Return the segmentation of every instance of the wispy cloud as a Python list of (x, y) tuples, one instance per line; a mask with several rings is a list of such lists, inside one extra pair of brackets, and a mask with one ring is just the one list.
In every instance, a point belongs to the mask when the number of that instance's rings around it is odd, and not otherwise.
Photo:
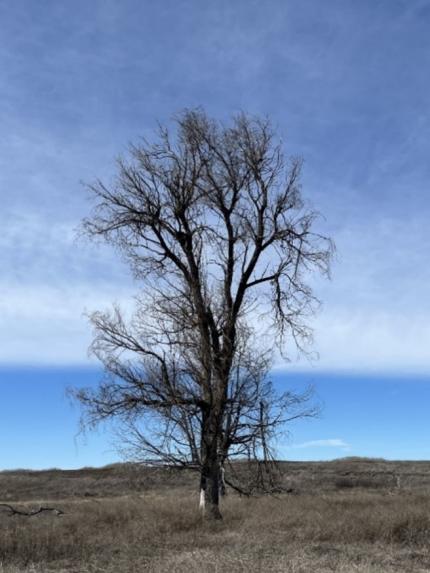
[[(90, 209), (79, 181), (99, 177), (108, 181), (113, 171), (113, 157), (141, 135), (148, 135), (157, 118), (163, 123), (179, 108), (203, 104), (210, 114), (224, 119), (239, 109), (270, 115), (285, 139), (286, 152), (305, 156), (304, 193), (327, 218), (328, 233), (336, 240), (339, 256), (330, 285), (317, 284), (316, 293), (326, 305), (315, 323), (315, 348), (322, 358), (316, 366), (324, 370), (429, 371), (430, 305), (427, 289), (430, 280), (428, 218), (428, 200), (430, 120), (427, 98), (429, 79), (422, 71), (430, 66), (430, 53), (422, 48), (427, 39), (428, 1), (417, 0), (412, 7), (384, 0), (376, 4), (370, 0), (358, 3), (272, 0), (270, 14), (262, 3), (222, 0), (209, 9), (196, 0), (184, 11), (181, 3), (170, 2), (169, 9), (128, 0), (119, 3), (76, 0), (72, 10), (67, 3), (47, 3), (46, 11), (7, 2), (0, 5), (0, 118), (3, 127), (0, 145), (0, 190), (2, 197), (0, 249), (0, 327), (0, 362), (18, 359), (80, 361), (88, 326), (80, 319), (83, 309), (123, 298), (130, 286), (121, 278), (128, 275), (116, 258), (74, 244), (73, 229)], [(298, 368), (310, 368), (304, 360)], [(288, 349), (294, 358), (293, 344)]]
[(296, 449), (310, 448), (319, 447), (329, 447), (340, 448), (346, 451), (350, 450), (351, 446), (346, 442), (342, 439), (338, 438), (334, 438), (330, 439), (325, 439), (313, 440), (305, 442), (298, 444), (294, 444), (289, 447)]

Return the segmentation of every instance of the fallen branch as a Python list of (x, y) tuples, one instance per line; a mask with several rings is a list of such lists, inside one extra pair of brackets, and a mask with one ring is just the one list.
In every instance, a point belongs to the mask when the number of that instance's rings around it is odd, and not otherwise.
[(243, 495), (247, 497), (251, 497), (252, 492), (241, 487), (240, 486), (233, 483), (227, 478), (223, 477), (226, 484), (241, 495)]
[(262, 489), (257, 487), (250, 488), (246, 489), (232, 482), (227, 478), (225, 478), (225, 483), (230, 487), (241, 495), (248, 497), (250, 497), (256, 493), (260, 493), (270, 495), (274, 497), (278, 494), (289, 494), (296, 493), (294, 489), (290, 487), (281, 487), (283, 486)]
[(5, 503), (0, 503), (0, 507), (5, 507), (8, 511), (10, 516), (15, 515), (19, 515), (31, 517), (39, 514), (43, 512), (51, 512), (58, 516), (65, 514), (62, 510), (56, 508), (46, 507), (39, 507), (37, 510), (25, 511), (17, 509), (10, 505)]

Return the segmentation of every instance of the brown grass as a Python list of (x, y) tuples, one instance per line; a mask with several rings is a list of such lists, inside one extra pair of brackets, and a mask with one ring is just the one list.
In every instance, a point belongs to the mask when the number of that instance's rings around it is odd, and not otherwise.
[[(424, 485), (426, 473), (421, 466), (420, 488), (382, 488), (380, 476), (371, 464), (367, 479), (375, 478), (375, 488), (367, 484), (336, 488), (336, 479), (341, 479), (343, 471), (336, 462), (337, 472), (327, 463), (334, 481), (313, 479), (313, 487), (294, 495), (248, 499), (230, 493), (223, 503), (224, 522), (213, 524), (203, 522), (197, 512), (197, 495), (186, 475), (174, 478), (157, 474), (157, 479), (143, 481), (139, 494), (130, 489), (136, 478), (123, 468), (115, 468), (100, 474), (95, 469), (77, 473), (67, 495), (61, 471), (57, 481), (64, 498), (33, 496), (30, 503), (28, 484), (20, 483), (21, 500), (13, 503), (20, 507), (35, 507), (42, 501), (57, 505), (67, 513), (63, 516), (41, 515), (31, 518), (0, 514), (0, 573), (46, 572), (107, 573), (168, 572), (288, 572), (292, 573), (361, 571), (367, 573), (430, 572), (430, 493)], [(54, 489), (55, 475), (39, 473), (30, 477), (38, 494), (44, 483)], [(116, 483), (116, 494), (88, 496), (91, 475), (100, 489), (111, 491)], [(0, 493), (4, 493), (3, 485), (10, 489), (12, 474), (0, 474)], [(361, 466), (355, 470), (364, 480), (364, 470)], [(79, 496), (77, 485), (81, 481), (84, 485)], [(408, 466), (412, 473), (417, 473), (416, 467)], [(312, 473), (314, 466), (308, 464), (308, 472)], [(305, 473), (305, 464), (299, 470)]]

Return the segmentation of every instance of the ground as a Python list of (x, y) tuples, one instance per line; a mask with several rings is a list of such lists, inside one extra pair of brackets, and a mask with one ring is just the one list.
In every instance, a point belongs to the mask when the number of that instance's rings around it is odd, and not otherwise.
[(92, 573), (185, 572), (189, 573), (220, 572), (289, 572), (294, 573), (327, 572), (399, 573), (430, 572), (430, 462), (386, 462), (382, 460), (346, 459), (332, 462), (318, 463), (282, 463), (283, 481), (291, 493), (269, 497), (265, 496), (248, 499), (230, 491), (222, 503), (223, 521), (215, 524), (206, 523), (198, 516), (198, 492), (196, 476), (188, 473), (123, 465), (73, 471), (50, 470), (43, 472), (17, 471), (0, 473), (0, 501), (21, 509), (33, 509), (45, 504), (65, 511), (61, 517), (48, 512), (33, 517), (9, 516), (6, 508), (0, 509), (0, 573), (36, 573), (61, 572)]

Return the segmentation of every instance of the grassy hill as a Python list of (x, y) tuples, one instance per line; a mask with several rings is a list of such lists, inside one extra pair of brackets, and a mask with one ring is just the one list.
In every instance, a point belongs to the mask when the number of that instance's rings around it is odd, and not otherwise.
[(223, 523), (209, 524), (202, 521), (197, 511), (198, 500), (196, 475), (188, 472), (121, 464), (100, 468), (35, 471), (21, 470), (0, 472), (0, 501), (21, 509), (31, 509), (43, 505), (54, 506), (66, 512), (59, 517), (47, 512), (33, 517), (10, 515), (7, 508), (0, 508), (0, 573), (45, 572), (160, 572), (171, 571), (193, 573), (209, 571), (237, 572), (278, 571), (295, 573), (360, 571), (369, 573), (430, 571), (430, 462), (389, 462), (382, 460), (347, 458), (330, 462), (281, 462), (282, 480), (292, 493), (273, 497), (263, 496), (247, 499), (229, 491), (222, 504)]

